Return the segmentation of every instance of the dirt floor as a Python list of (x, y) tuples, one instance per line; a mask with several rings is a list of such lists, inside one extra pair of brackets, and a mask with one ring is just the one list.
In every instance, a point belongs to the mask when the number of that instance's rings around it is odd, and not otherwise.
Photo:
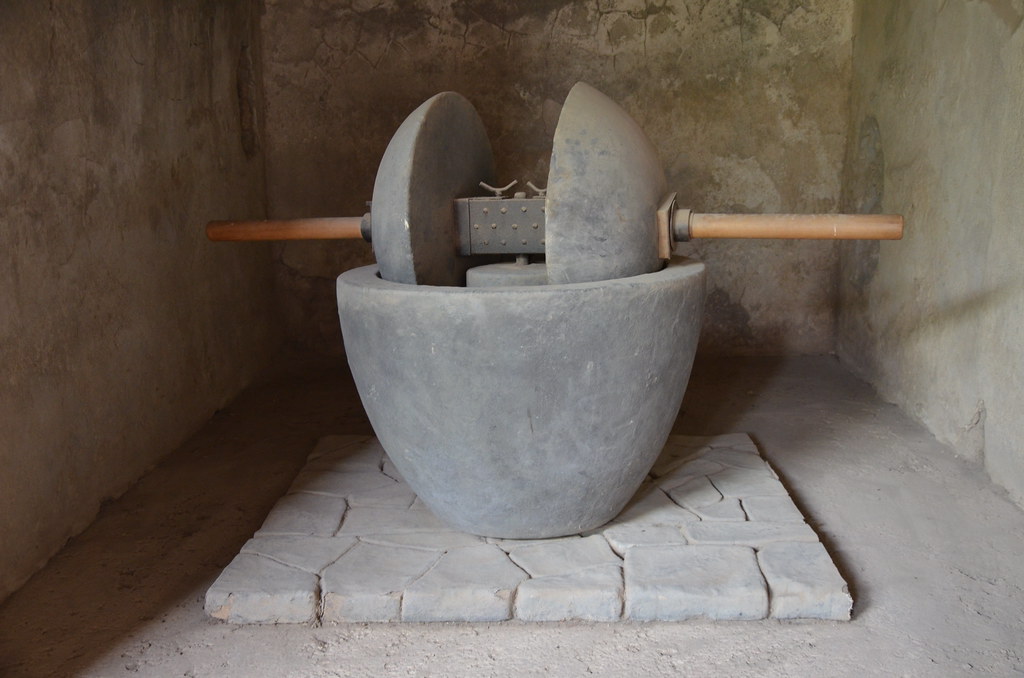
[(749, 432), (778, 471), (849, 581), (855, 601), (853, 622), (722, 622), (584, 624), (359, 624), (328, 626), (234, 626), (206, 619), (201, 608), (205, 590), (258, 526), (322, 434), (371, 432), (346, 371), (336, 363), (289, 360), (253, 386), (122, 497), (106, 505), (97, 520), (0, 608), (0, 677), (78, 676), (480, 676), (844, 675), (1024, 675), (1024, 513), (995, 488), (978, 466), (959, 459), (832, 358), (736, 358), (699, 361), (675, 430), (679, 433)]

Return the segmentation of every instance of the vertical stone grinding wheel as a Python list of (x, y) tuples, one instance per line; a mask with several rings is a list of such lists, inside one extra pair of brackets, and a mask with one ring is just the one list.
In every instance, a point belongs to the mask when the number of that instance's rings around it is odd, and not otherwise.
[(455, 198), (480, 195), (479, 181), (494, 183), (493, 156), (483, 123), (472, 104), (460, 94), (443, 92), (427, 100), (408, 116), (393, 136), (381, 161), (374, 185), (371, 213), (373, 250), (383, 278), (392, 282), (446, 286), (462, 286), (468, 268), (493, 261), (494, 257), (459, 257), (457, 250), (458, 236), (452, 204)]
[(578, 83), (570, 91), (563, 106), (555, 132), (547, 189), (545, 250), (549, 283), (556, 284), (586, 282), (627, 277), (658, 271), (664, 265), (658, 254), (657, 207), (667, 192), (665, 176), (655, 148), (636, 122), (611, 99), (585, 83)]

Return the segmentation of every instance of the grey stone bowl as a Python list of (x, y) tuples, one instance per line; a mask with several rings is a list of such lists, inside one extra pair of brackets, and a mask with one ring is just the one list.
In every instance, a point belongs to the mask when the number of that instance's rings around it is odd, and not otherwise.
[(618, 514), (642, 482), (670, 434), (688, 380), (700, 330), (705, 288), (704, 264), (677, 258), (659, 272), (604, 281), (524, 287), (461, 288), (402, 284), (381, 280), (374, 265), (351, 270), (337, 278), (337, 297), (346, 353), (362, 401), (380, 442), (403, 477), (436, 516), (456, 529), (484, 536), (506, 538), (545, 538), (577, 533), (600, 526)]

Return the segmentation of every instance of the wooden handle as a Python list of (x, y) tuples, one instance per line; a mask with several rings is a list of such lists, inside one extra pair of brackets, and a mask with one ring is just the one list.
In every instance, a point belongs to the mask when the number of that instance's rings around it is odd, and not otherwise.
[[(904, 223), (902, 215), (778, 214), (765, 215), (696, 213), (681, 209), (676, 211), (672, 226), (677, 240), (693, 238), (857, 239), (876, 239), (897, 240), (902, 238)], [(206, 226), (207, 237), (213, 241), (254, 241), (332, 239), (357, 239), (368, 235), (369, 215), (361, 217), (312, 218), (287, 220), (247, 221), (211, 221)], [(661, 230), (667, 230), (667, 223), (661, 225)]]
[(339, 217), (337, 218), (312, 218), (289, 220), (245, 221), (212, 221), (207, 224), (206, 233), (209, 240), (216, 241), (259, 241), (282, 240), (335, 239), (351, 239), (362, 238), (361, 225), (362, 217)]
[[(861, 215), (821, 214), (814, 215), (782, 214), (752, 215), (739, 214), (690, 213), (688, 221), (690, 238), (741, 238), (824, 239), (870, 239), (897, 240), (902, 238), (904, 222), (902, 215), (865, 214)], [(687, 210), (679, 210), (676, 214), (677, 219), (684, 218), (681, 225), (686, 223), (684, 214)]]

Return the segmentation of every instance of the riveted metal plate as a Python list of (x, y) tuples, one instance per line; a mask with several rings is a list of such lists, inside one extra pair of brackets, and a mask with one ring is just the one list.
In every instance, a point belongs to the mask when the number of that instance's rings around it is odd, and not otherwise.
[(484, 254), (539, 254), (545, 252), (545, 198), (469, 198), (455, 200), (459, 234), (459, 253), (463, 255)]

